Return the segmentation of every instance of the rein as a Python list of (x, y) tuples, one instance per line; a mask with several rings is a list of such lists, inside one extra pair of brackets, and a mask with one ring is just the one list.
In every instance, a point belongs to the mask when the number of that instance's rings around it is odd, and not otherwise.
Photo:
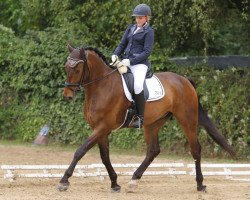
[[(70, 83), (66, 81), (63, 85), (65, 86), (63, 87), (82, 87), (80, 86), (84, 87), (88, 86), (94, 83), (102, 80), (107, 77), (113, 73), (118, 70), (117, 68), (113, 70), (107, 74), (101, 77), (91, 81), (87, 83), (83, 83), (83, 77), (84, 69), (82, 72), (80, 81), (77, 83)], [(73, 68), (80, 63), (83, 63), (83, 69), (86, 65), (88, 69), (87, 59), (82, 60), (80, 59), (74, 59), (70, 57), (69, 57), (66, 59), (72, 61), (76, 62), (72, 68)]]
[(117, 68), (113, 70), (107, 74), (101, 77), (89, 82), (82, 85), (84, 87), (90, 85), (94, 83), (102, 80), (110, 75), (114, 72), (118, 70)]

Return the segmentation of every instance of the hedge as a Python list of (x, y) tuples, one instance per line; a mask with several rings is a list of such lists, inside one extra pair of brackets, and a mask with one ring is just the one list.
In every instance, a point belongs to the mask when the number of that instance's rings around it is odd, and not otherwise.
[[(63, 100), (62, 95), (62, 89), (61, 85), (65, 80), (63, 65), (67, 55), (66, 43), (69, 41), (76, 46), (81, 46), (81, 44), (94, 44), (93, 40), (85, 37), (79, 38), (75, 30), (70, 27), (63, 29), (52, 28), (37, 32), (31, 31), (26, 34), (25, 38), (16, 37), (12, 30), (0, 25), (0, 66), (1, 70), (0, 83), (0, 139), (16, 139), (32, 142), (35, 138), (41, 127), (45, 124), (49, 124), (50, 128), (50, 141), (65, 144), (80, 144), (91, 134), (91, 130), (84, 120), (82, 114), (83, 95), (84, 91), (76, 96), (75, 101), (69, 103)], [(250, 72), (249, 68), (238, 68), (230, 67), (222, 71), (209, 67), (205, 64), (187, 67), (179, 67), (169, 61), (164, 50), (157, 49), (151, 57), (153, 67), (155, 71), (170, 71), (193, 78), (197, 85), (197, 91), (200, 97), (201, 102), (222, 133), (237, 150), (238, 154), (242, 156), (249, 156), (250, 138), (249, 134), (250, 126), (249, 122), (250, 114), (249, 101), (250, 103)], [(162, 149), (179, 153), (187, 151), (188, 145), (187, 141), (174, 118), (161, 129), (159, 138)], [(110, 135), (111, 145), (120, 148), (145, 148), (145, 144), (142, 131), (128, 129), (124, 129)], [(220, 148), (214, 144), (201, 128), (199, 132), (199, 136), (204, 152), (208, 155), (218, 155), (222, 153)], [(104, 53), (108, 58), (112, 50), (103, 47), (99, 50)]]

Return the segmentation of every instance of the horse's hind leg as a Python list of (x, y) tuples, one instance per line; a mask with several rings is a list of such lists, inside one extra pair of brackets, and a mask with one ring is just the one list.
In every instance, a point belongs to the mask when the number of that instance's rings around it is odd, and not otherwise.
[(68, 189), (69, 185), (69, 180), (68, 182), (69, 177), (71, 177), (75, 168), (75, 167), (80, 159), (85, 155), (87, 151), (93, 147), (97, 142), (98, 138), (98, 134), (91, 134), (93, 135), (89, 137), (84, 144), (79, 147), (75, 153), (72, 161), (70, 165), (66, 171), (65, 172), (59, 183), (58, 188), (59, 191), (64, 191)]
[(197, 135), (195, 130), (194, 135), (188, 136), (188, 139), (192, 156), (193, 156), (195, 163), (196, 177), (197, 187), (197, 191), (206, 191), (206, 187), (207, 186), (203, 185), (203, 177), (201, 169), (201, 146), (198, 140)]
[(190, 113), (185, 116), (186, 115), (182, 112), (183, 113), (179, 116), (175, 116), (180, 124), (187, 137), (190, 146), (190, 150), (195, 162), (196, 175), (197, 189), (199, 191), (206, 191), (206, 187), (207, 186), (203, 185), (203, 176), (201, 170), (201, 146), (199, 143), (197, 135), (197, 131), (198, 121), (197, 112), (184, 112), (186, 113)]
[[(197, 187), (197, 191), (203, 191), (205, 192), (206, 191), (206, 187), (207, 186), (203, 185), (203, 176), (201, 170), (201, 147), (198, 141), (194, 144), (189, 140), (189, 142), (191, 149), (191, 153), (195, 161), (196, 177)], [(194, 150), (195, 149), (197, 150)]]
[(100, 152), (100, 154), (102, 161), (106, 168), (108, 172), (111, 182), (111, 192), (120, 192), (121, 187), (117, 184), (117, 175), (112, 166), (110, 161), (109, 150), (109, 145), (108, 136), (103, 136), (99, 141), (98, 143)]

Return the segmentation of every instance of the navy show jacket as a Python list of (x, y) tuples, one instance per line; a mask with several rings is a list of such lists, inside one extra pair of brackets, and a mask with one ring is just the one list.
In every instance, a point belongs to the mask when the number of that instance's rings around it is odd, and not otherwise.
[(131, 65), (142, 64), (143, 64), (147, 65), (150, 70), (151, 66), (150, 63), (148, 59), (152, 51), (154, 43), (154, 30), (150, 27), (148, 23), (143, 27), (143, 28), (138, 30), (135, 34), (133, 34), (137, 27), (138, 26), (132, 24), (128, 26), (118, 46), (115, 50), (113, 54), (114, 55), (122, 56), (123, 59), (129, 59)]

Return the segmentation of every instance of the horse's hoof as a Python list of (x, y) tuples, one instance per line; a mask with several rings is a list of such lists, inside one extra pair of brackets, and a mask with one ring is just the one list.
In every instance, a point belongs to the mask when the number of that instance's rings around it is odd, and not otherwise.
[(131, 180), (127, 185), (126, 192), (129, 193), (134, 193), (138, 187), (138, 180)]
[(197, 187), (197, 191), (206, 192), (207, 192), (206, 189), (206, 185), (202, 185)]
[(63, 192), (61, 191), (66, 191), (67, 190), (69, 186), (69, 182), (65, 182), (67, 183), (59, 183), (58, 188), (57, 187), (58, 191)]
[(113, 193), (119, 193), (121, 191), (121, 187), (119, 186), (120, 185), (116, 186), (110, 189), (110, 192)]

